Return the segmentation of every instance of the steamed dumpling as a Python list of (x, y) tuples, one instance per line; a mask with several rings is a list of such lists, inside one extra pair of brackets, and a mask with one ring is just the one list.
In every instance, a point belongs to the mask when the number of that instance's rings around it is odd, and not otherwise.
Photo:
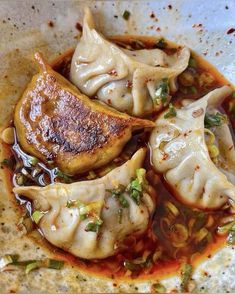
[(64, 172), (70, 174), (82, 173), (88, 170), (97, 168), (106, 164), (118, 156), (124, 146), (131, 137), (133, 131), (137, 129), (142, 129), (146, 127), (153, 127), (154, 123), (150, 121), (134, 118), (116, 111), (105, 105), (90, 99), (86, 96), (80, 93), (79, 90), (59, 74), (52, 70), (50, 66), (46, 64), (40, 54), (35, 54), (35, 58), (40, 66), (40, 72), (35, 75), (23, 94), (15, 109), (14, 122), (21, 147), (27, 152), (44, 161), (51, 160)]
[(143, 233), (146, 229), (148, 225), (150, 217), (154, 209), (154, 204), (153, 200), (148, 193), (149, 187), (145, 179), (144, 169), (141, 168), (145, 157), (146, 149), (140, 149), (135, 153), (131, 159), (121, 166), (116, 168), (105, 176), (96, 180), (79, 182), (68, 184), (55, 183), (45, 187), (18, 187), (13, 189), (15, 193), (21, 194), (30, 199), (34, 202), (34, 208), (43, 213), (39, 226), (47, 240), (56, 246), (61, 248), (79, 257), (88, 259), (99, 258), (104, 258), (112, 255), (118, 250), (124, 239), (130, 235)]
[(234, 145), (228, 125), (224, 116), (217, 109), (220, 103), (228, 96), (232, 93), (232, 88), (225, 86), (212, 91), (202, 98), (181, 108), (176, 110), (176, 117), (168, 118), (164, 118), (165, 112), (156, 120), (156, 126), (151, 135), (150, 140), (150, 144), (152, 151), (152, 161), (155, 168), (158, 172), (164, 174), (165, 179), (175, 191), (178, 198), (182, 201), (195, 207), (209, 209), (215, 209), (221, 207), (228, 201), (234, 207), (235, 195), (234, 177), (235, 173), (235, 156)]
[(170, 101), (169, 88), (172, 92), (176, 90), (175, 78), (187, 67), (190, 55), (189, 49), (184, 47), (174, 54), (170, 56), (158, 49), (132, 51), (120, 48), (116, 45), (107, 40), (99, 33), (95, 30), (92, 16), (90, 10), (86, 8), (83, 26), (83, 34), (78, 44), (72, 59), (70, 77), (71, 81), (85, 94), (91, 96), (96, 95), (98, 99), (121, 111), (137, 116), (143, 116), (144, 114), (159, 110)]

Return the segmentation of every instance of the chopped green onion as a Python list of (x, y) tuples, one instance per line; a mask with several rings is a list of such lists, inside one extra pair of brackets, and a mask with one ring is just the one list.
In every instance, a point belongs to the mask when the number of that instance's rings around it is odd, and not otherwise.
[(175, 224), (173, 224), (170, 228), (170, 237), (171, 241), (175, 243), (176, 244), (182, 243), (186, 241), (187, 240), (189, 236), (188, 229), (183, 224), (177, 223)]
[(218, 112), (216, 114), (212, 114), (206, 113), (205, 116), (204, 121), (206, 129), (207, 128), (209, 128), (222, 125), (222, 124), (227, 123), (227, 116), (222, 114)]
[(119, 210), (118, 208), (118, 223), (121, 224), (122, 223), (123, 209), (124, 208), (120, 208)]
[(167, 43), (164, 38), (162, 38), (158, 40), (155, 46), (156, 48), (163, 49), (167, 47)]
[(197, 90), (196, 87), (192, 86), (191, 85), (190, 89), (193, 94), (197, 94)]
[(189, 67), (197, 68), (195, 67), (197, 67), (197, 63), (195, 59), (192, 57), (190, 57), (188, 65), (189, 65)]
[(166, 201), (165, 204), (165, 205), (169, 212), (171, 212), (176, 218), (179, 214), (179, 211), (177, 207), (171, 202), (170, 201)]
[(195, 217), (195, 222), (192, 228), (192, 232), (197, 232), (205, 225), (206, 221), (206, 217), (205, 213), (201, 212), (199, 212)]
[(28, 263), (30, 264), (26, 265), (25, 272), (27, 274), (33, 270), (39, 268), (40, 266), (38, 262), (36, 261), (37, 262)]
[(162, 104), (164, 106), (168, 105), (167, 104), (167, 101), (169, 97), (169, 83), (168, 78), (163, 78), (158, 84), (156, 88), (155, 95), (154, 103), (159, 104), (157, 105)]
[(131, 14), (128, 10), (126, 10), (122, 13), (124, 14), (122, 15), (125, 20), (128, 20)]
[(0, 259), (0, 269), (4, 267), (9, 264), (11, 264), (17, 266), (21, 266), (25, 267), (25, 270), (26, 274), (27, 274), (33, 270), (39, 268), (45, 268), (56, 269), (58, 270), (62, 268), (64, 264), (64, 262), (59, 260), (50, 259), (38, 260), (32, 260), (18, 261), (19, 257), (18, 255), (5, 255), (4, 257)]
[(191, 265), (186, 263), (182, 265), (181, 270), (181, 291), (184, 292), (188, 292), (188, 284), (191, 278), (192, 274), (192, 270), (193, 270)]
[(207, 229), (205, 228), (201, 228), (200, 230), (196, 232), (194, 238), (196, 242), (199, 242), (203, 240), (208, 234), (209, 233)]
[(219, 235), (223, 235), (229, 232), (233, 227), (234, 225), (235, 227), (235, 221), (231, 221), (233, 222), (230, 222), (222, 226), (219, 226), (217, 231)]
[(166, 293), (166, 289), (161, 283), (157, 283), (152, 285), (152, 290), (156, 293)]
[(97, 218), (95, 220), (88, 223), (85, 229), (85, 231), (90, 232), (96, 232), (96, 234), (99, 230), (103, 222), (99, 217), (95, 217)]
[(41, 212), (36, 210), (32, 215), (33, 220), (37, 225), (39, 223), (41, 219), (44, 215), (45, 214)]
[(232, 94), (232, 97), (235, 98), (235, 90)]
[(66, 204), (66, 207), (69, 208), (76, 206), (76, 201), (74, 200), (68, 200)]
[(235, 242), (235, 229), (231, 230), (230, 231), (227, 239), (227, 243), (230, 244), (234, 244)]
[(58, 177), (64, 182), (67, 183), (71, 183), (72, 181), (71, 177), (68, 175), (64, 173), (57, 168), (54, 169), (54, 174)]
[(145, 169), (140, 168), (142, 169), (137, 169), (136, 173), (137, 177), (136, 179), (132, 180), (130, 184), (128, 186), (126, 190), (130, 193), (130, 195), (134, 201), (135, 201), (137, 205), (140, 205), (140, 201), (143, 194), (143, 188), (146, 183), (145, 175), (146, 173)]
[(20, 186), (24, 185), (26, 181), (26, 179), (25, 175), (21, 173), (17, 173), (15, 177), (16, 183)]
[(173, 117), (174, 117), (178, 114), (177, 113), (173, 105), (172, 105), (170, 102), (169, 107), (168, 113), (167, 111), (164, 115), (164, 118), (167, 119)]
[(34, 166), (38, 163), (39, 160), (35, 157), (30, 157), (29, 160), (28, 160), (31, 165)]
[(52, 269), (56, 269), (58, 270), (62, 268), (64, 264), (64, 261), (52, 259), (48, 259), (48, 265), (47, 267)]
[(129, 270), (132, 271), (137, 271), (143, 268), (147, 268), (151, 266), (152, 264), (152, 257), (153, 256), (149, 255), (145, 258), (138, 258), (131, 261), (127, 260), (124, 261), (124, 267)]
[(11, 158), (5, 159), (0, 163), (1, 167), (1, 168), (6, 167), (12, 170), (14, 170), (15, 162), (15, 161), (14, 157), (9, 157)]
[(129, 206), (129, 204), (125, 197), (124, 197), (125, 187), (122, 187), (121, 185), (117, 188), (112, 190), (108, 190), (108, 192), (112, 192), (111, 193), (118, 201), (120, 205), (124, 208), (128, 208)]
[(19, 257), (18, 255), (12, 255), (8, 254), (0, 258), (0, 269), (2, 269), (9, 264), (10, 264), (17, 261)]
[(219, 150), (216, 145), (212, 144), (214, 145), (209, 145), (208, 147), (208, 151), (211, 158), (212, 159), (216, 158), (217, 156), (218, 158), (219, 152), (220, 154)]

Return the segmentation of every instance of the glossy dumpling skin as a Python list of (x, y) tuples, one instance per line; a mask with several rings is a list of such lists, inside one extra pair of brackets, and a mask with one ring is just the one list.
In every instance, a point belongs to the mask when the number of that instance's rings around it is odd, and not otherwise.
[(90, 169), (97, 168), (109, 162), (118, 156), (124, 146), (131, 137), (133, 131), (137, 129), (142, 129), (146, 127), (153, 127), (154, 123), (150, 121), (134, 118), (116, 111), (105, 105), (90, 99), (86, 96), (80, 93), (79, 90), (63, 77), (54, 71), (45, 63), (40, 55), (36, 53), (35, 57), (40, 66), (40, 72), (35, 75), (23, 94), (17, 105), (15, 110), (14, 121), (16, 128), (19, 141), (23, 149), (29, 153), (44, 161), (53, 160), (58, 167), (64, 172), (70, 174), (82, 173)]
[[(25, 196), (33, 201), (35, 205), (34, 208), (45, 213), (39, 222), (39, 226), (47, 240), (56, 246), (61, 248), (79, 257), (88, 259), (108, 257), (116, 253), (125, 238), (130, 235), (143, 233), (146, 229), (148, 225), (150, 217), (154, 209), (154, 202), (147, 192), (143, 192), (142, 197), (138, 205), (126, 191), (124, 194), (125, 201), (128, 202), (128, 207), (123, 208), (110, 191), (120, 185), (127, 187), (132, 180), (136, 177), (136, 171), (142, 166), (146, 153), (146, 149), (140, 149), (135, 153), (131, 159), (121, 166), (116, 168), (105, 176), (96, 180), (77, 182), (70, 184), (62, 184), (60, 183), (52, 184), (46, 187), (20, 187), (14, 188), (14, 192)], [(82, 211), (75, 207), (67, 207), (68, 201), (76, 201), (78, 200), (85, 204), (93, 207), (93, 213), (103, 221), (98, 231), (99, 232), (87, 231), (87, 226), (89, 222), (93, 221), (94, 215), (89, 215), (84, 219), (81, 218)], [(122, 216), (120, 221), (118, 214), (120, 207), (122, 210)]]
[(154, 103), (155, 99), (155, 93), (157, 84), (164, 78), (168, 78), (170, 87), (172, 92), (176, 90), (175, 78), (187, 67), (190, 54), (189, 49), (185, 47), (178, 50), (178, 52), (169, 56), (159, 49), (143, 50), (132, 51), (120, 48), (116, 45), (105, 39), (101, 34), (96, 31), (90, 10), (86, 8), (83, 26), (83, 32), (72, 59), (70, 77), (71, 81), (85, 94), (91, 96), (95, 96), (100, 100), (110, 105), (120, 111), (126, 112), (135, 116), (142, 116), (148, 113), (162, 109), (162, 103)]
[(204, 121), (205, 113), (215, 113), (219, 104), (228, 96), (232, 93), (232, 88), (225, 86), (212, 91), (202, 98), (177, 110), (176, 117), (165, 119), (163, 112), (156, 122), (156, 126), (151, 135), (150, 140), (150, 144), (152, 151), (152, 161), (156, 170), (164, 175), (166, 180), (174, 190), (177, 197), (183, 202), (198, 208), (207, 209), (216, 209), (228, 202), (234, 207), (235, 195), (235, 188), (233, 178), (235, 173), (234, 156), (234, 144), (229, 130), (229, 126), (225, 124), (210, 130), (214, 132), (217, 146), (220, 152), (219, 156), (215, 162), (212, 161), (205, 140), (205, 128)]

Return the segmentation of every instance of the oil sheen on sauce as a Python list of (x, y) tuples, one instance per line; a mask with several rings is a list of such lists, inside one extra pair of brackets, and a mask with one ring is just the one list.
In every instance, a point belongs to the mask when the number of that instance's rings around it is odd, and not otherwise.
[[(150, 154), (148, 153), (144, 166), (147, 171), (147, 179), (154, 188), (157, 195), (157, 207), (147, 230), (141, 237), (129, 236), (124, 242), (121, 250), (117, 255), (101, 260), (86, 260), (80, 259), (48, 243), (38, 231), (36, 225), (33, 231), (28, 233), (28, 236), (47, 249), (57, 257), (64, 260), (80, 269), (99, 276), (124, 279), (135, 278), (141, 279), (153, 277), (157, 279), (172, 275), (179, 270), (181, 263), (186, 262), (195, 265), (202, 260), (209, 258), (226, 243), (226, 238), (217, 236), (216, 231), (221, 219), (229, 214), (225, 211), (201, 211), (188, 207), (177, 201), (173, 191), (169, 187), (162, 177), (155, 172), (150, 161)], [(28, 163), (28, 155), (20, 148), (15, 135), (15, 144), (11, 147), (3, 143), (3, 154), (7, 158), (13, 155), (16, 160), (15, 170), (12, 172), (5, 168), (9, 192), (15, 183), (18, 171), (24, 169), (35, 176), (29, 178), (27, 184), (41, 186), (52, 183), (57, 180), (54, 172), (56, 168), (42, 163), (37, 163), (37, 170), (33, 171)], [(205, 72), (209, 73), (213, 78), (213, 82), (205, 87), (195, 84), (193, 90), (188, 89), (179, 83), (179, 89), (172, 99), (173, 103), (180, 103), (180, 100), (186, 98), (197, 99), (215, 88), (229, 83), (223, 76), (204, 60), (192, 52), (192, 56), (198, 65), (190, 69), (196, 77)], [(109, 169), (122, 164), (139, 148), (143, 146), (148, 146), (149, 133), (139, 133), (134, 135), (121, 154), (114, 162), (106, 167), (94, 171), (99, 176), (104, 175)], [(112, 37), (115, 42), (121, 46), (136, 49), (157, 47), (155, 38), (137, 37), (130, 37)], [(73, 52), (72, 48), (52, 63), (53, 68), (68, 78), (71, 58)], [(30, 215), (32, 210), (31, 203), (18, 195), (13, 195), (16, 207), (22, 213), (26, 208)], [(182, 231), (176, 230), (183, 227), (187, 228), (188, 238), (180, 245), (175, 246), (175, 239), (182, 237)], [(199, 241), (195, 242), (195, 233), (206, 226), (209, 235)], [(140, 259), (141, 266), (136, 266), (136, 270), (130, 270), (124, 266), (126, 261), (135, 262)], [(169, 55), (176, 51), (176, 45), (169, 42), (167, 48), (163, 48)], [(228, 106), (231, 96), (223, 104), (224, 109), (228, 115)], [(74, 181), (87, 179), (88, 174), (71, 179)], [(176, 212), (173, 216), (169, 209), (173, 206)], [(234, 118), (230, 119), (234, 128)], [(156, 119), (156, 114), (151, 119)]]

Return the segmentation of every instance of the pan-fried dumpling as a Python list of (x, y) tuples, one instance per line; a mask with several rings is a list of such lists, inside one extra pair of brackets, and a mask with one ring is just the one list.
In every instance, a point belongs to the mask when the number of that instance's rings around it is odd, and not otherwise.
[(143, 116), (144, 114), (159, 110), (170, 101), (169, 90), (174, 91), (176, 90), (175, 78), (187, 67), (190, 55), (189, 49), (184, 47), (178, 50), (178, 52), (172, 55), (168, 55), (159, 49), (143, 50), (132, 51), (120, 48), (116, 45), (107, 40), (99, 33), (95, 30), (92, 16), (90, 10), (86, 8), (83, 26), (83, 34), (78, 44), (72, 59), (70, 77), (71, 81), (85, 94), (91, 96), (96, 95), (98, 99), (108, 104), (121, 111), (137, 116)]
[(131, 159), (121, 166), (116, 168), (105, 176), (96, 180), (77, 182), (70, 184), (64, 184), (60, 183), (52, 184), (46, 187), (20, 187), (14, 188), (14, 192), (25, 196), (34, 202), (34, 209), (41, 213), (42, 217), (39, 222), (39, 226), (47, 240), (56, 246), (61, 248), (79, 257), (88, 259), (108, 257), (116, 253), (121, 245), (123, 240), (130, 235), (138, 235), (144, 232), (148, 225), (149, 219), (154, 209), (154, 202), (149, 193), (149, 186), (145, 178), (145, 170), (141, 167), (145, 158), (146, 150), (141, 148), (135, 153)]
[(218, 107), (226, 97), (230, 95), (232, 91), (231, 87), (226, 86), (213, 90), (202, 98), (181, 108), (176, 110), (176, 117), (166, 118), (166, 112), (159, 117), (156, 122), (156, 126), (151, 135), (150, 140), (150, 144), (152, 151), (152, 161), (154, 166), (157, 171), (164, 174), (166, 180), (176, 192), (176, 196), (182, 201), (195, 207), (209, 209), (215, 209), (221, 207), (228, 201), (234, 208), (235, 194), (234, 178), (235, 172), (235, 156), (234, 145), (226, 117), (218, 111)]
[(90, 169), (97, 168), (109, 162), (118, 156), (124, 146), (131, 137), (133, 131), (137, 129), (142, 129), (146, 127), (153, 127), (154, 123), (150, 121), (134, 118), (116, 111), (98, 101), (91, 100), (87, 97), (79, 92), (77, 88), (64, 78), (49, 67), (43, 60), (39, 53), (34, 55), (40, 66), (40, 72), (34, 76), (16, 107), (14, 121), (16, 128), (19, 141), (25, 151), (39, 158), (44, 161), (49, 160), (53, 160), (58, 167), (64, 172), (69, 174), (82, 173)]

